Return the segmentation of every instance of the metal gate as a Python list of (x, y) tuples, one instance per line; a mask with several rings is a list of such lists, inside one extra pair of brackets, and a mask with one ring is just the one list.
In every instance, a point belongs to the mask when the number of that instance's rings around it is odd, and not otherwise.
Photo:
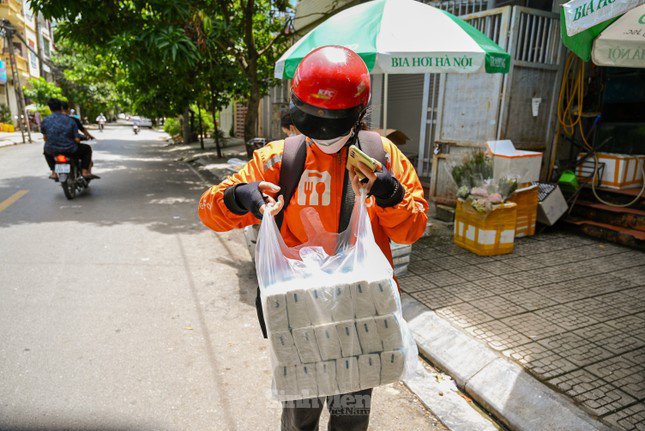
[(417, 153), (419, 142), (419, 138), (420, 124), (422, 112), (422, 98), (423, 94), (419, 91), (422, 86), (424, 74), (401, 74), (399, 75), (390, 75), (388, 86), (388, 106), (387, 127), (403, 131), (410, 139), (405, 146), (400, 148), (407, 156), (412, 157)]
[[(454, 197), (452, 181), (444, 166), (446, 153), (456, 158), (475, 147), (482, 147), (487, 140), (502, 139), (511, 139), (517, 147), (527, 149), (543, 149), (552, 140), (555, 103), (559, 86), (563, 51), (559, 35), (559, 16), (555, 13), (515, 6), (507, 6), (460, 17), (480, 30), (509, 53), (512, 59), (511, 69), (508, 74), (474, 74), (468, 75), (450, 74), (442, 75), (436, 109), (438, 114), (434, 132), (430, 196)], [(425, 153), (430, 154), (430, 146), (427, 144)], [(429, 164), (423, 164), (422, 170), (426, 170)]]
[[(560, 83), (564, 51), (560, 38), (559, 14), (521, 7), (514, 7), (511, 25), (511, 38), (509, 49), (513, 61), (511, 69), (505, 78), (505, 91), (498, 134), (498, 139), (511, 139), (518, 148), (543, 150), (552, 139), (555, 116), (555, 110)], [(533, 112), (533, 103), (537, 104), (537, 111)]]

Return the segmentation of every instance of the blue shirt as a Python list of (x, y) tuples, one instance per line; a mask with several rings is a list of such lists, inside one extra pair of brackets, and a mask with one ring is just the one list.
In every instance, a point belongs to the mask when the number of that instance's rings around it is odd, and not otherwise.
[(43, 119), (41, 126), (41, 131), (47, 138), (44, 149), (46, 153), (65, 152), (75, 152), (78, 146), (74, 139), (79, 135), (77, 124), (73, 119), (62, 113), (55, 112)]

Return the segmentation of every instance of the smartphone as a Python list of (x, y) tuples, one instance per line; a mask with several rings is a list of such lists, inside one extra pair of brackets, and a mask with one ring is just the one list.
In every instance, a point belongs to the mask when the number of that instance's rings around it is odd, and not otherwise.
[(355, 145), (351, 145), (349, 148), (347, 163), (348, 168), (353, 169), (358, 176), (361, 181), (366, 178), (358, 168), (357, 162), (361, 162), (373, 171), (381, 169), (381, 163), (369, 156), (363, 152), (357, 147)]

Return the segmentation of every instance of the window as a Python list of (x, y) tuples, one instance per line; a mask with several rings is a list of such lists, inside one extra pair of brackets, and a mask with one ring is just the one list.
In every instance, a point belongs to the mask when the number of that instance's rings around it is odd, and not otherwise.
[(44, 56), (47, 58), (49, 58), (51, 57), (50, 44), (46, 39), (42, 39), (43, 49)]

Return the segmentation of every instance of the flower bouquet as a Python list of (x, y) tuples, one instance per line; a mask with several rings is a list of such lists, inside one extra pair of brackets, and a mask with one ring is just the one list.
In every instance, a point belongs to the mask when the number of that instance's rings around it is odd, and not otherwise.
[(498, 180), (493, 180), (493, 170), (492, 159), (482, 152), (476, 152), (465, 157), (461, 163), (450, 166), (450, 174), (458, 188), (456, 196), (470, 206), (476, 211), (480, 213), (490, 213), (493, 209), (495, 205), (503, 204), (506, 200), (518, 187), (517, 178), (503, 177)]

